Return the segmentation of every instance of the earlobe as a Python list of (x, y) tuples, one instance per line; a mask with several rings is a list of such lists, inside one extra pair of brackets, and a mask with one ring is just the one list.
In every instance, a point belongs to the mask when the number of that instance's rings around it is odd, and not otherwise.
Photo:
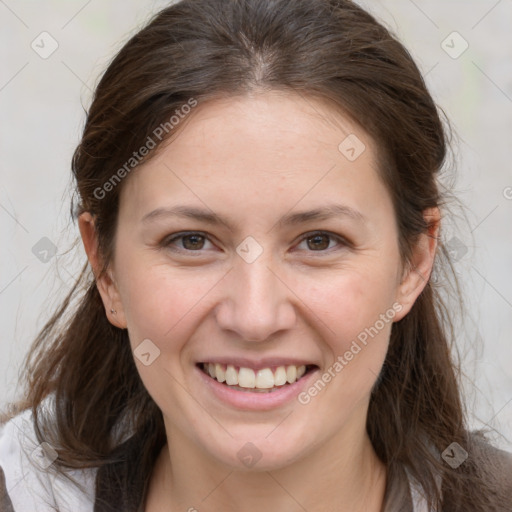
[(107, 317), (112, 324), (117, 327), (123, 329), (127, 326), (123, 307), (118, 289), (117, 283), (116, 283), (111, 269), (108, 269), (107, 272), (100, 276), (96, 280), (97, 286), (103, 301)]
[(430, 208), (423, 213), (428, 226), (427, 232), (421, 234), (413, 250), (412, 255), (399, 287), (397, 300), (402, 304), (403, 308), (400, 313), (396, 318), (397, 321), (406, 316), (430, 279), (435, 259), (438, 243), (441, 218), (439, 208)]
[(119, 328), (126, 328), (126, 321), (117, 285), (115, 282), (112, 271), (109, 267), (105, 273), (103, 270), (103, 263), (100, 254), (95, 228), (94, 219), (90, 212), (83, 212), (79, 218), (79, 228), (85, 251), (95, 277), (97, 287), (102, 299), (108, 320), (115, 326)]

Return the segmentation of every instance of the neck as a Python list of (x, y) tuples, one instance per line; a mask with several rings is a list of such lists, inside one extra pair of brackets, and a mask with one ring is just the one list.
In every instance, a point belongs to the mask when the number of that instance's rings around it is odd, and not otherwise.
[(291, 465), (271, 471), (241, 471), (224, 465), (206, 455), (187, 437), (174, 428), (167, 438), (173, 441), (165, 445), (157, 461), (150, 487), (146, 508), (148, 512), (154, 510), (215, 512), (219, 510), (257, 512), (264, 510), (286, 510), (291, 512), (320, 511), (381, 512), (383, 505), (386, 483), (386, 466), (378, 459), (365, 430), (358, 440), (340, 434), (337, 438), (318, 446), (308, 455)]

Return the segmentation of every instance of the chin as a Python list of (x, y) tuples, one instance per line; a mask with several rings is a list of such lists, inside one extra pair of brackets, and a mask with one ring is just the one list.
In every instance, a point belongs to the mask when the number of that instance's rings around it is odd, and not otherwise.
[(271, 438), (274, 434), (268, 435), (273, 430), (266, 425), (262, 433), (257, 436), (253, 435), (255, 430), (253, 427), (247, 435), (238, 435), (234, 438), (229, 438), (225, 445), (208, 450), (215, 459), (237, 471), (257, 472), (278, 470), (287, 466), (300, 458), (304, 451), (304, 442), (299, 439), (292, 440), (289, 434), (283, 429), (279, 436), (275, 432), (275, 438)]

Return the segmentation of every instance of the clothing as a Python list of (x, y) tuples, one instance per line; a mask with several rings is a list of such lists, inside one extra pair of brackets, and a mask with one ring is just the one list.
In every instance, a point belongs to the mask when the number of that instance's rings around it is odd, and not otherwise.
[[(46, 467), (51, 460), (51, 448), (44, 452), (46, 456), (42, 457), (32, 422), (32, 412), (27, 410), (0, 427), (0, 512), (48, 512), (57, 510), (61, 512), (99, 512), (107, 509), (119, 512), (136, 512), (127, 506), (127, 490), (119, 489), (117, 497), (109, 495), (110, 505), (105, 508), (99, 504), (99, 494), (96, 490), (96, 476), (99, 482), (111, 481), (112, 474), (133, 473), (127, 463), (107, 471), (94, 469), (70, 470), (69, 474), (84, 486), (83, 492), (61, 476), (53, 473), (51, 465)], [(387, 482), (385, 512), (430, 512), (420, 490), (404, 471), (399, 475), (395, 475)], [(127, 450), (137, 449), (127, 441)], [(121, 477), (115, 481), (127, 481)]]
[(78, 479), (87, 490), (86, 494), (77, 492), (74, 486), (60, 476), (53, 474), (50, 467), (45, 469), (46, 462), (39, 462), (37, 449), (39, 445), (32, 423), (32, 412), (27, 410), (0, 427), (0, 512), (42, 512), (59, 510), (61, 512), (93, 512), (96, 470), (70, 471), (70, 475)]

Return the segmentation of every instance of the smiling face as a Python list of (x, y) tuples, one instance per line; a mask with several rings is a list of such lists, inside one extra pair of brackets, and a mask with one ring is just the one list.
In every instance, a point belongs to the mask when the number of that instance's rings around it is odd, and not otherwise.
[[(125, 180), (121, 196), (112, 272), (114, 283), (99, 285), (106, 308), (118, 310), (112, 322), (127, 329), (135, 355), (136, 365), (146, 388), (163, 413), (169, 440), (184, 438), (211, 459), (244, 469), (244, 450), (262, 455), (255, 468), (277, 468), (305, 457), (320, 447), (363, 435), (370, 393), (385, 359), (392, 322), (404, 317), (420, 290), (413, 277), (403, 280), (396, 222), (391, 198), (377, 172), (376, 145), (361, 128), (337, 114), (338, 123), (328, 122), (333, 110), (317, 101), (290, 94), (268, 93), (200, 104), (175, 139)], [(281, 365), (293, 382), (293, 365), (308, 371), (293, 385), (286, 383), (268, 394), (235, 390), (215, 381), (201, 369), (204, 362), (218, 363), (221, 376), (226, 364), (242, 367), (240, 385), (250, 384), (252, 370), (262, 370), (259, 385), (282, 384), (283, 369), (276, 381), (269, 380)], [(367, 148), (359, 155), (351, 153), (348, 134), (354, 134)], [(325, 215), (296, 215), (321, 209)]]

